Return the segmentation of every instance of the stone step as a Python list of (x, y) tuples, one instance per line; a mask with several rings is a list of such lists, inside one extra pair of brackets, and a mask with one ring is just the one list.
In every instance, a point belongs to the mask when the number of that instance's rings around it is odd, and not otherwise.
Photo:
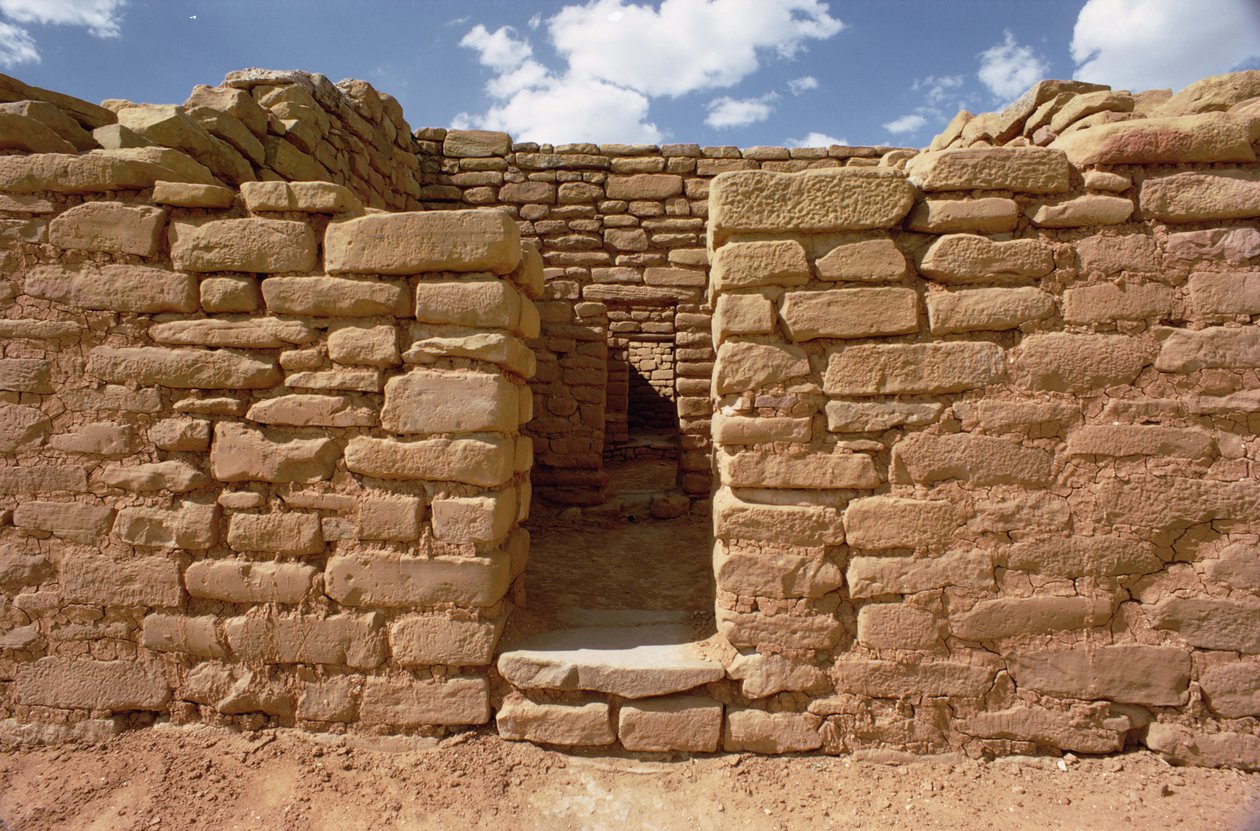
[(531, 637), (500, 655), (497, 665), (500, 674), (514, 687), (524, 690), (583, 691), (605, 693), (632, 699), (639, 699), (684, 691), (725, 678), (722, 664), (703, 657), (691, 628), (680, 623), (640, 626), (591, 627), (562, 630)]

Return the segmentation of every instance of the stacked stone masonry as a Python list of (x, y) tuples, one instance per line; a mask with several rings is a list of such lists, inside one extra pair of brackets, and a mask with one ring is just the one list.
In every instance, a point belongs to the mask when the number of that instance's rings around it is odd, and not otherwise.
[[(159, 720), (334, 730), (433, 732), (497, 719), (506, 737), (646, 750), (1003, 754), (1152, 748), (1181, 763), (1260, 768), (1260, 288), (1260, 72), (1208, 78), (1172, 96), (1044, 81), (1000, 114), (960, 114), (925, 153), (888, 148), (757, 149), (513, 144), (505, 134), (408, 128), (395, 102), (362, 83), (250, 69), (176, 107), (84, 102), (0, 77), (0, 332), (0, 722), (90, 738)], [(558, 694), (529, 690), (530, 667), (494, 662), (507, 613), (522, 598), (531, 480), (555, 502), (601, 500), (604, 460), (633, 454), (632, 430), (662, 424), (635, 395), (676, 407), (680, 488), (712, 503), (718, 628), (701, 661), (690, 653), (632, 677), (566, 681)]]

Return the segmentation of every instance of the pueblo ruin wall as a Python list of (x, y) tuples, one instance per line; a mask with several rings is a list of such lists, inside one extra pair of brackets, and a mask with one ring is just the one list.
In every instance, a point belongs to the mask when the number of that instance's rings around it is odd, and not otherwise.
[[(1209, 78), (1172, 97), (1045, 81), (1002, 113), (960, 116), (924, 153), (886, 148), (811, 149), (513, 145), (503, 134), (409, 129), (396, 102), (361, 83), (251, 70), (195, 91), (185, 106), (95, 105), (5, 79), (0, 85), (0, 332), (0, 590), (0, 716), (10, 738), (92, 737), (160, 720), (431, 733), (493, 719), (496, 643), (513, 602), (523, 602), (532, 447), (538, 446), (537, 492), (565, 505), (601, 501), (604, 459), (640, 451), (623, 442), (633, 394), (671, 402), (678, 426), (679, 490), (714, 515), (717, 636), (710, 640), (727, 676), (690, 692), (720, 712), (709, 747), (759, 752), (1102, 753), (1145, 745), (1181, 762), (1260, 767), (1260, 375), (1260, 165), (1260, 72)], [(651, 708), (665, 735), (687, 736), (686, 708)]]

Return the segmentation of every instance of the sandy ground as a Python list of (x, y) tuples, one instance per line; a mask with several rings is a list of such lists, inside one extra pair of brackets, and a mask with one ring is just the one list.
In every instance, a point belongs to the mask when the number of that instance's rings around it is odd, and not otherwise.
[(7, 831), (62, 829), (81, 831), (356, 829), (682, 829), (686, 831), (810, 829), (1092, 829), (1260, 829), (1260, 775), (1171, 767), (1148, 752), (1106, 759), (1059, 760), (935, 761), (896, 766), (828, 757), (642, 756), (620, 752), (565, 753), (502, 741), (489, 732), (465, 734), (444, 740), (344, 738), (288, 731), (239, 734), (212, 728), (157, 728), (128, 733), (103, 745), (17, 750), (0, 755), (0, 826)]

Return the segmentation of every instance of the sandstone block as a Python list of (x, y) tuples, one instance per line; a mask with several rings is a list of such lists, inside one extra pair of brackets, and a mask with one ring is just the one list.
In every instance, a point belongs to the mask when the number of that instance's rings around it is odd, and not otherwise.
[(724, 709), (720, 703), (704, 696), (667, 696), (667, 697), (625, 702), (618, 710), (618, 736), (624, 748), (633, 751), (659, 751), (712, 752), (717, 750), (722, 731)]
[(443, 143), (442, 154), (449, 157), (460, 158), (481, 158), (507, 155), (511, 150), (511, 137), (508, 133), (482, 130), (448, 130)]
[(297, 321), (287, 321), (274, 318), (256, 318), (252, 320), (231, 321), (218, 319), (180, 320), (154, 324), (148, 331), (149, 337), (156, 342), (165, 345), (188, 345), (246, 349), (277, 348), (293, 344), (306, 344), (316, 340), (316, 333), (309, 327)]
[(345, 449), (346, 466), (351, 472), (387, 480), (420, 480), (457, 482), (491, 488), (503, 485), (512, 475), (514, 449), (512, 441), (498, 437), (479, 439), (432, 439), (409, 441), (355, 437), (350, 440)]
[(144, 617), (141, 643), (145, 649), (161, 652), (179, 652), (198, 657), (221, 659), (226, 658), (226, 651), (219, 639), (216, 627), (216, 619), (213, 615), (193, 617), (165, 614), (151, 614)]
[(97, 545), (108, 533), (113, 521), (113, 510), (106, 506), (73, 502), (24, 501), (13, 511), (12, 522), (17, 528), (48, 534), (86, 545)]
[(850, 546), (866, 549), (914, 548), (941, 546), (948, 542), (959, 523), (954, 509), (948, 502), (909, 499), (885, 496), (877, 496), (850, 501), (845, 512), (845, 524)]
[(882, 481), (870, 457), (862, 454), (826, 453), (813, 453), (789, 455), (742, 452), (729, 456), (722, 456), (719, 461), (723, 482), (730, 488), (785, 488), (814, 490), (835, 489), (871, 490), (878, 487)]
[(1134, 574), (1151, 574), (1159, 571), (1163, 564), (1148, 544), (1116, 536), (1103, 535), (1087, 537), (1075, 535), (1068, 538), (1040, 538), (1020, 541), (1011, 546), (1006, 555), (1007, 567), (1046, 575), (1068, 577), (1095, 577)]
[(496, 715), (496, 723), (500, 737), (510, 740), (520, 740), (565, 746), (601, 746), (615, 743), (616, 737), (611, 722), (610, 708), (605, 702), (589, 702), (584, 704), (536, 703), (520, 695), (514, 695), (505, 700)]
[(901, 221), (912, 206), (914, 190), (900, 171), (876, 168), (842, 168), (787, 174), (764, 171), (743, 171), (720, 174), (710, 185), (709, 232), (712, 251), (730, 234), (776, 232), (807, 233), (888, 228)]
[(1239, 228), (1222, 228), (1169, 234), (1165, 243), (1166, 256), (1172, 261), (1192, 261), (1218, 259), (1234, 264), (1244, 263), (1255, 256), (1260, 256), (1260, 229), (1243, 227)]
[(1260, 602), (1202, 597), (1188, 598), (1169, 596), (1145, 610), (1153, 628), (1176, 631), (1192, 645), (1200, 648), (1227, 650), (1253, 654), (1260, 653)]
[(1188, 284), (1191, 307), (1196, 315), (1249, 315), (1260, 314), (1260, 271), (1245, 273), (1223, 273), (1209, 272), (1192, 274)]
[(1144, 339), (1115, 335), (1051, 333), (1027, 336), (1011, 354), (1011, 375), (1017, 383), (1027, 388), (1060, 392), (1085, 392), (1095, 389), (1131, 383), (1153, 359), (1154, 346)]
[(1211, 327), (1196, 331), (1176, 329), (1168, 331), (1155, 362), (1155, 368), (1162, 372), (1191, 372), (1202, 369), (1211, 368), (1246, 369), (1260, 366), (1260, 328), (1247, 326), (1241, 328)]
[(119, 457), (131, 454), (138, 449), (135, 433), (130, 427), (110, 422), (91, 422), (80, 426), (70, 433), (55, 435), (49, 440), (49, 446), (66, 453), (97, 455), (111, 457)]
[(995, 383), (1004, 373), (1004, 360), (1001, 348), (991, 343), (952, 342), (925, 344), (861, 344), (842, 347), (830, 353), (824, 379), (824, 389), (827, 394), (861, 396), (900, 394), (933, 394), (962, 391)]
[(248, 210), (255, 213), (269, 211), (292, 211), (314, 213), (339, 214), (344, 213), (363, 214), (362, 205), (352, 191), (345, 187), (328, 182), (285, 182), (269, 181), (243, 183), (240, 189)]
[(971, 331), (1000, 331), (1016, 328), (1027, 322), (1044, 318), (1055, 311), (1056, 305), (1052, 295), (1033, 287), (1015, 288), (984, 288), (950, 292), (932, 292), (927, 295), (928, 314), (931, 330), (935, 334), (948, 334)]
[(110, 253), (122, 253), (150, 257), (156, 254), (165, 220), (165, 210), (145, 206), (129, 206), (115, 202), (88, 202), (73, 207), (54, 218), (49, 225), (49, 242), (56, 247)]
[(759, 388), (774, 386), (784, 381), (808, 375), (811, 371), (807, 356), (799, 347), (764, 344), (726, 342), (719, 347), (713, 373), (713, 389), (716, 394), (738, 393)]
[(1049, 633), (1060, 630), (1090, 629), (1109, 625), (1115, 603), (1106, 598), (1040, 596), (1042, 597), (1007, 597), (981, 601), (970, 610), (950, 617), (950, 631), (961, 639), (975, 641), (991, 641), (1022, 635)]
[(362, 680), (354, 676), (336, 676), (323, 681), (307, 685), (304, 689), (298, 701), (296, 713), (299, 719), (324, 722), (349, 723), (357, 720), (358, 714), (359, 697), (363, 684)]
[(368, 279), (356, 279), (316, 276), (297, 277), (273, 277), (262, 282), (261, 289), (268, 311), (274, 314), (308, 315), (319, 317), (354, 317), (387, 316), (407, 317), (411, 315), (410, 298), (406, 287), (397, 283)]
[(200, 286), (200, 299), (202, 307), (208, 312), (230, 313), (235, 312), (254, 312), (260, 304), (260, 295), (258, 285), (254, 277), (243, 275), (222, 277), (209, 277), (202, 280)]
[(762, 653), (751, 650), (740, 650), (727, 664), (727, 676), (739, 681), (742, 694), (749, 699), (764, 698), (786, 691), (818, 691), (829, 687), (827, 677), (817, 666), (804, 660), (788, 658), (782, 655)]
[(1059, 651), (1033, 651), (1014, 654), (1008, 658), (1008, 667), (1017, 684), (1047, 695), (1085, 699), (1107, 699), (1118, 702), (1156, 706), (1183, 706), (1187, 699), (1190, 670), (1190, 654), (1179, 648), (1124, 644), (1081, 648)]
[(215, 479), (226, 482), (251, 481), (312, 483), (330, 478), (340, 455), (340, 450), (336, 443), (326, 438), (304, 439), (292, 438), (285, 440), (258, 429), (231, 422), (221, 422), (215, 425), (215, 436), (210, 455), (211, 472)]
[(977, 233), (981, 234), (1004, 233), (1015, 230), (1019, 217), (1019, 206), (1012, 198), (984, 197), (976, 199), (954, 200), (928, 199), (918, 203), (908, 216), (906, 226), (908, 230), (923, 233), (943, 234), (950, 233)]
[(51, 422), (39, 409), (13, 404), (2, 404), (0, 408), (0, 453), (10, 454), (37, 449), (42, 445), (51, 429)]
[(845, 540), (840, 516), (834, 509), (818, 506), (784, 506), (755, 504), (738, 499), (724, 487), (713, 496), (714, 536), (719, 539), (763, 540), (790, 545), (810, 546), (839, 545)]
[(1098, 486), (1096, 496), (1096, 516), (1104, 522), (1160, 528), (1225, 519), (1249, 520), (1256, 510), (1260, 510), (1260, 490), (1251, 482), (1223, 482), (1174, 477), (1164, 479), (1141, 477), (1126, 481), (1107, 481)]
[(971, 551), (924, 558), (898, 557), (855, 557), (850, 560), (847, 576), (851, 597), (864, 598), (895, 594), (905, 595), (951, 587), (978, 588), (991, 588), (994, 584), (993, 564), (988, 554), (981, 551)]
[(1237, 767), (1249, 770), (1260, 769), (1260, 740), (1252, 735), (1229, 732), (1203, 733), (1180, 725), (1153, 723), (1148, 727), (1145, 740), (1148, 747), (1169, 757), (1178, 763), (1206, 767)]
[(425, 725), (463, 725), (482, 724), (490, 720), (489, 687), (487, 679), (483, 677), (460, 676), (449, 677), (443, 680), (415, 680), (404, 676), (399, 678), (381, 677), (369, 677), (365, 683), (360, 711), (360, 720), (365, 724), (405, 727)]
[(142, 507), (127, 507), (119, 510), (113, 528), (113, 534), (123, 542), (140, 546), (202, 550), (212, 547), (218, 541), (218, 510), (216, 505), (188, 504), (174, 510)]
[(385, 552), (367, 552), (353, 555), (340, 555), (330, 559), (325, 573), (326, 593), (342, 605), (372, 607), (427, 607), (447, 603), (486, 607), (499, 602), (512, 580), (510, 558), (502, 552), (478, 558), (450, 557), (432, 558), (414, 557)]
[(326, 267), (331, 274), (347, 272), (402, 275), (441, 271), (484, 272), (505, 275), (513, 272), (521, 258), (520, 234), (516, 224), (507, 212), (489, 210), (383, 213), (329, 224), (324, 241)]
[(638, 174), (627, 176), (610, 176), (606, 184), (606, 194), (609, 199), (638, 200), (664, 200), (682, 193), (683, 187), (683, 177), (673, 174)]
[(227, 538), (228, 545), (238, 551), (277, 553), (292, 556), (303, 556), (323, 553), (324, 545), (319, 516), (315, 514), (293, 513), (269, 513), (265, 514), (234, 514), (230, 517)]
[(118, 712), (164, 709), (170, 699), (170, 688), (158, 667), (125, 660), (100, 661), (56, 656), (47, 656), (19, 667), (15, 688), (18, 701), (27, 705), (74, 709), (97, 709)]
[(490, 496), (466, 497), (441, 497), (433, 500), (431, 507), (434, 536), (440, 540), (454, 544), (497, 545), (506, 537), (516, 519), (517, 511), (515, 492), (509, 489)]
[(397, 341), (397, 329), (390, 325), (365, 326), (357, 325), (336, 326), (330, 331), (327, 342), (328, 353), (331, 360), (339, 364), (385, 367), (394, 366), (401, 362)]
[(918, 329), (918, 300), (913, 290), (902, 288), (858, 288), (807, 292), (788, 292), (784, 296), (779, 312), (789, 337), (798, 342), (819, 338), (859, 338), (912, 333)]
[(1202, 458), (1215, 455), (1216, 443), (1210, 434), (1196, 429), (1167, 427), (1155, 425), (1087, 425), (1069, 433), (1067, 440), (1067, 452), (1072, 455), (1133, 456), (1170, 456), (1182, 458)]
[(364, 497), (359, 504), (359, 539), (402, 541), (412, 541), (420, 538), (425, 507), (423, 499), (418, 497), (402, 495)]
[(1204, 561), (1202, 565), (1208, 579), (1236, 589), (1260, 590), (1260, 557), (1254, 547), (1240, 542), (1225, 547), (1220, 551), (1217, 559)]
[(421, 616), (411, 615), (397, 619), (390, 627), (389, 637), (393, 661), (403, 666), (449, 665), (454, 666), (487, 666), (492, 662), (495, 645), (502, 627), (491, 621), (455, 619), (438, 615)]
[(278, 370), (273, 362), (243, 356), (229, 351), (182, 349), (167, 349), (151, 347), (119, 348), (101, 346), (91, 349), (87, 366), (88, 374), (107, 382), (148, 384), (181, 389), (256, 389), (274, 386), (280, 379)]
[(713, 292), (725, 292), (734, 289), (768, 286), (783, 286), (802, 285), (810, 279), (810, 266), (803, 246), (795, 240), (765, 240), (746, 242), (731, 242), (717, 249), (713, 256), (710, 278)]
[(733, 335), (746, 335), (767, 334), (774, 331), (776, 317), (774, 305), (769, 299), (759, 295), (728, 295), (718, 296), (713, 319), (713, 337), (715, 342), (720, 342)]
[(164, 312), (192, 312), (198, 308), (197, 283), (191, 276), (141, 265), (85, 263), (73, 266), (34, 266), (27, 274), (25, 288), (26, 294), (69, 306), (97, 310), (151, 313)]
[(32, 467), (13, 467), (0, 469), (0, 495), (24, 495), (63, 492), (78, 493), (86, 491), (88, 486), (85, 468), (77, 466), (40, 465)]
[(926, 661), (915, 664), (905, 664), (887, 660), (872, 660), (850, 659), (836, 663), (831, 674), (836, 683), (836, 692), (848, 692), (879, 698), (908, 698), (915, 699), (924, 696), (978, 697), (989, 690), (994, 672), (985, 666), (975, 666), (953, 661)]
[(80, 155), (51, 153), (0, 157), (0, 189), (15, 193), (92, 193), (151, 188), (157, 181), (186, 182), (207, 185), (219, 184), (210, 171), (179, 151), (155, 147), (92, 151)]
[(1167, 222), (1198, 222), (1210, 220), (1240, 219), (1260, 216), (1260, 171), (1252, 169), (1199, 171), (1152, 176), (1145, 179), (1140, 189), (1139, 204), (1145, 215)]
[(717, 443), (730, 446), (747, 445), (775, 442), (808, 443), (811, 437), (812, 421), (807, 418), (725, 416), (718, 413), (712, 419), (713, 440)]
[(883, 603), (865, 605), (858, 609), (857, 626), (857, 639), (860, 644), (870, 649), (889, 649), (934, 650), (942, 644), (943, 622), (931, 612), (905, 603)]
[(819, 719), (807, 713), (771, 712), (741, 707), (732, 707), (728, 710), (722, 748), (727, 752), (747, 752), (776, 754), (802, 752), (818, 749), (822, 744), (822, 737), (818, 730)]
[(238, 617), (225, 620), (224, 629), (231, 650), (243, 661), (279, 664), (315, 664), (345, 666), (360, 669), (369, 669), (381, 665), (387, 657), (385, 637), (378, 615), (339, 614), (325, 618), (308, 616), (257, 618)]
[(1205, 113), (1196, 115), (1169, 117), (1151, 117), (1098, 125), (1061, 136), (1051, 143), (1050, 149), (1062, 151), (1075, 167), (1082, 168), (1089, 165), (1170, 164), (1225, 162), (1249, 162), (1255, 160), (1247, 120), (1227, 113)]
[(1139, 234), (1128, 234), (1120, 236), (1092, 236), (1077, 242), (1076, 246), (1081, 272), (1085, 274), (1113, 274), (1121, 272), (1156, 272), (1159, 268), (1157, 244), (1153, 237)]
[(931, 435), (917, 432), (894, 445), (892, 464), (897, 473), (903, 471), (915, 484), (926, 484), (955, 479), (968, 481), (975, 485), (1015, 484), (1032, 487), (1044, 486), (1050, 482), (1053, 457), (1044, 450), (1028, 447), (1001, 438), (964, 434)]
[(303, 222), (252, 217), (243, 218), (200, 220), (174, 220), (168, 230), (172, 261), (176, 270), (198, 272), (229, 271), (264, 273), (311, 271), (316, 265), (316, 239), (310, 226)]
[(1024, 280), (1044, 277), (1054, 270), (1053, 253), (1050, 244), (1037, 240), (1025, 239), (1000, 242), (975, 234), (946, 234), (930, 244), (920, 256), (919, 270), (925, 276), (946, 284), (961, 284), (981, 282)]
[(1028, 146), (1024, 147), (981, 147), (962, 149), (949, 149), (918, 154), (906, 164), (906, 174), (926, 192), (944, 191), (1001, 190), (1039, 194), (1067, 192), (1070, 186), (1068, 157), (1060, 150)]
[(730, 551), (720, 543), (715, 546), (714, 567), (718, 588), (736, 594), (751, 597), (792, 598), (796, 597), (817, 598), (840, 587), (844, 581), (843, 571), (826, 557), (819, 554), (745, 552), (734, 546)]
[(942, 411), (942, 405), (934, 403), (896, 402), (869, 402), (829, 401), (825, 408), (829, 431), (845, 433), (880, 432), (898, 426), (924, 426), (935, 421)]
[(279, 603), (292, 604), (301, 602), (310, 589), (316, 570), (313, 566), (295, 563), (255, 562), (235, 560), (202, 560), (189, 565), (184, 574), (185, 585), (190, 596), (236, 603)]
[(102, 556), (78, 556), (64, 560), (61, 570), (61, 592), (67, 601), (97, 605), (132, 607), (176, 607), (182, 605), (183, 597), (179, 580), (179, 568), (175, 562), (163, 557), (144, 557), (118, 561)]
[(519, 292), (509, 283), (492, 277), (457, 281), (422, 281), (415, 287), (415, 317), (420, 323), (451, 324), (475, 328), (515, 329), (520, 321), (522, 301)]
[(1113, 752), (1123, 749), (1127, 731), (1131, 725), (1127, 717), (1104, 718), (1098, 723), (1088, 723), (1071, 713), (1027, 707), (1013, 707), (1003, 710), (978, 713), (967, 720), (962, 732), (974, 736), (1028, 742), (1046, 747), (1082, 753), (1097, 754)]
[(156, 181), (153, 186), (152, 201), (157, 204), (170, 205), (175, 207), (217, 209), (225, 209), (231, 207), (235, 198), (235, 190), (217, 185), (162, 181)]
[(1151, 283), (1145, 284), (1127, 283), (1123, 284), (1103, 284), (1070, 289), (1064, 291), (1063, 304), (1063, 318), (1070, 323), (1094, 323), (1115, 320), (1148, 320), (1168, 317), (1172, 311), (1174, 293), (1172, 288), (1163, 284)]
[(413, 369), (406, 374), (392, 378), (385, 385), (385, 401), (381, 414), (381, 426), (388, 432), (401, 434), (420, 433), (515, 432), (519, 419), (518, 387), (501, 375), (477, 372)]
[(1241, 718), (1260, 714), (1260, 690), (1254, 682), (1260, 669), (1260, 662), (1254, 659), (1237, 661), (1215, 665), (1200, 672), (1199, 684), (1209, 705), (1214, 712), (1226, 718)]
[(1126, 222), (1134, 211), (1134, 203), (1127, 198), (1097, 194), (1087, 194), (1067, 200), (1030, 206), (1025, 212), (1035, 226), (1049, 228), (1069, 228), (1114, 225)]
[(248, 419), (265, 424), (299, 426), (347, 427), (363, 426), (375, 426), (378, 417), (370, 408), (355, 406), (350, 397), (341, 395), (290, 394), (258, 401), (252, 405), (246, 415)]

